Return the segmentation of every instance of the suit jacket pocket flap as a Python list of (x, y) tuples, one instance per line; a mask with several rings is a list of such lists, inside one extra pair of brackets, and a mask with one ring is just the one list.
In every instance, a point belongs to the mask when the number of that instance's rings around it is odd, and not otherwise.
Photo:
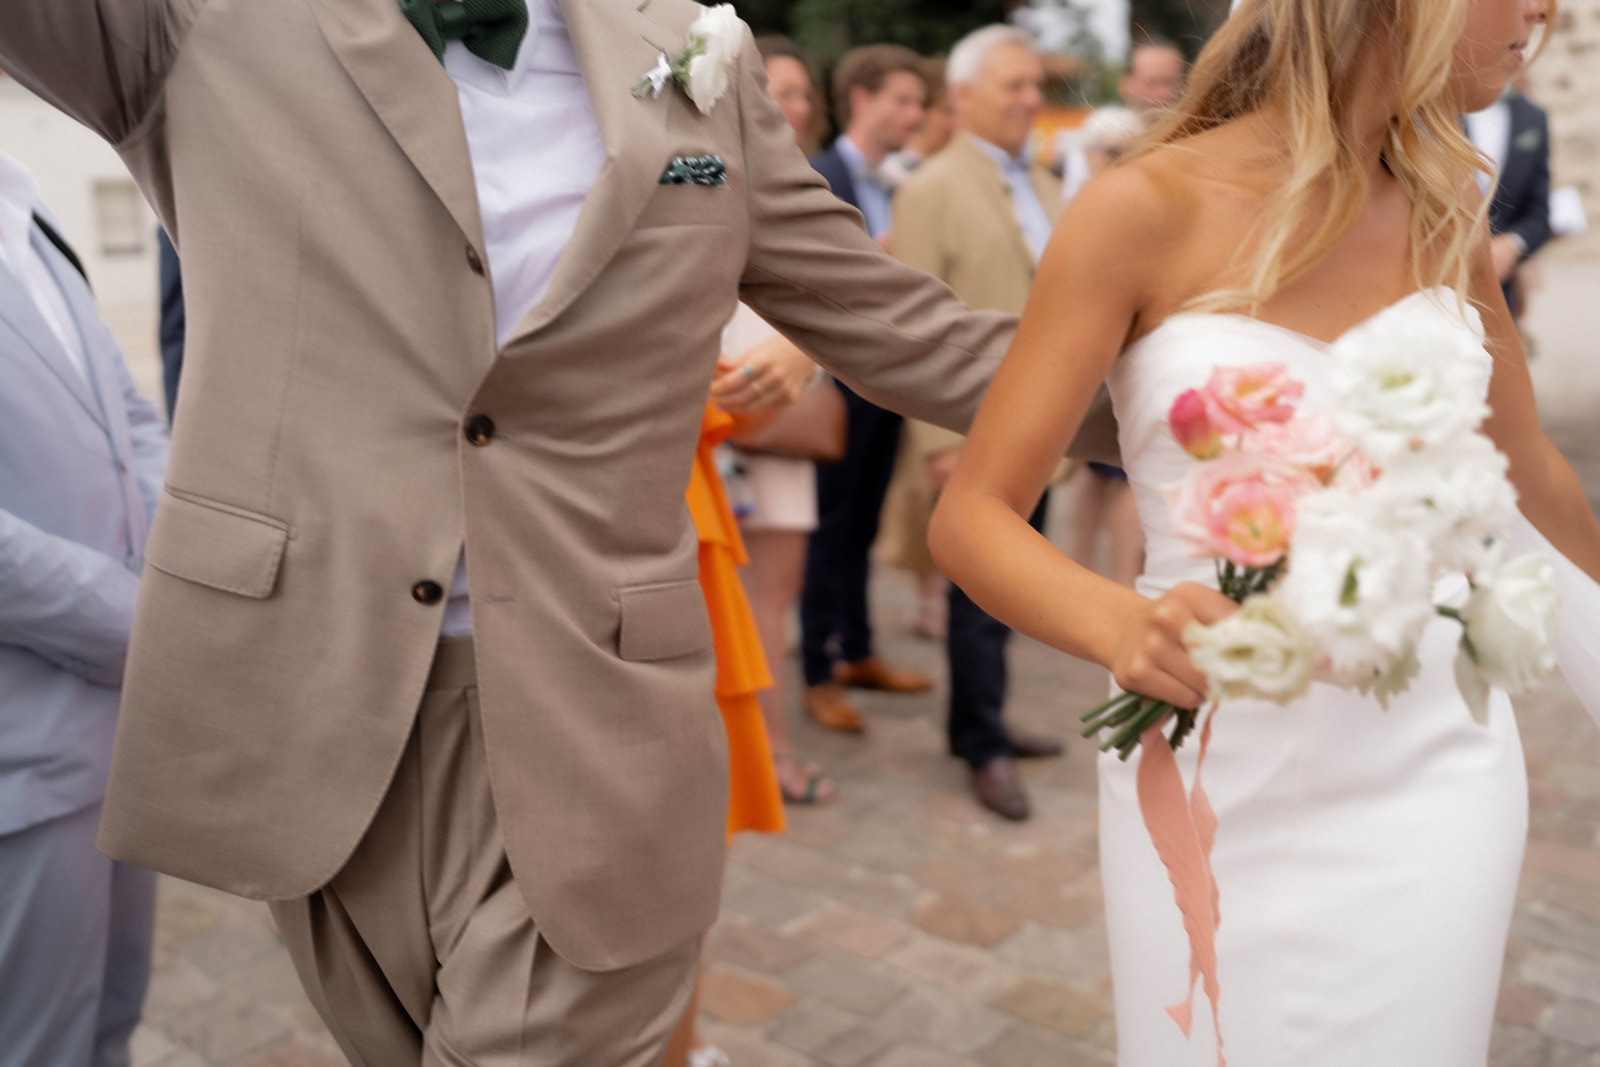
[(146, 553), (146, 562), (161, 572), (222, 591), (263, 600), (272, 594), (289, 535), (289, 526), (277, 520), (230, 506), (174, 494), (169, 489), (158, 508)]
[(663, 660), (703, 650), (711, 644), (711, 635), (703, 593), (697, 580), (685, 581), (619, 589), (620, 611), (619, 654), (624, 660), (639, 661)]

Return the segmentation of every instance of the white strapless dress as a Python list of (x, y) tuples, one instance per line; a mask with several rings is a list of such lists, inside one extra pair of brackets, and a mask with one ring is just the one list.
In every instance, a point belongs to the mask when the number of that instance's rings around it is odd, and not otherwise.
[[(1359, 694), (1319, 685), (1295, 705), (1229, 700), (1218, 711), (1203, 780), (1219, 821), (1212, 861), (1221, 899), (1217, 936), (1220, 1024), (1229, 1067), (1484, 1067), (1526, 832), (1527, 794), (1524, 763), (1510, 702), (1496, 692), (1486, 726), (1476, 723), (1457, 692), (1452, 669), (1460, 628), (1442, 618), (1429, 627), (1421, 648), (1422, 674), (1386, 711)], [(1211, 563), (1188, 558), (1160, 493), (1195, 463), (1170, 437), (1165, 416), (1178, 393), (1204, 384), (1216, 366), (1281, 361), (1304, 383), (1307, 410), (1325, 406), (1329, 346), (1283, 328), (1231, 314), (1179, 314), (1123, 352), (1108, 381), (1119, 422), (1122, 453), (1147, 537), (1147, 567), (1139, 590), (1154, 597), (1183, 579), (1215, 585)], [(1110, 754), (1100, 761), (1101, 850), (1121, 1067), (1215, 1067), (1217, 1053), (1210, 1012), (1197, 992), (1192, 1036), (1186, 1039), (1164, 1009), (1185, 999), (1189, 949), (1173, 891), (1141, 820), (1135, 781), (1137, 754), (1125, 764)], [(1453, 293), (1434, 289), (1402, 300), (1409, 314), (1441, 315), (1482, 339), (1477, 314), (1459, 311)], [(1186, 784), (1192, 781), (1198, 746), (1193, 739), (1177, 753)], [(1461, 368), (1487, 385), (1491, 363), (1485, 351), (1481, 365)]]

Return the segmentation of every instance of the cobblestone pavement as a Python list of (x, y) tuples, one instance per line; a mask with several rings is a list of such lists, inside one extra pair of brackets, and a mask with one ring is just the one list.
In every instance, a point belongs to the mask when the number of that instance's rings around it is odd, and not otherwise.
[[(959, 765), (944, 754), (940, 698), (864, 695), (871, 731), (860, 739), (800, 728), (799, 743), (841, 783), (841, 800), (825, 808), (792, 811), (792, 829), (781, 837), (745, 837), (733, 848), (721, 919), (711, 935), (704, 979), (702, 1030), (742, 1067), (1084, 1067), (1113, 1064), (1115, 1046), (1096, 854), (1094, 770), (1090, 746), (1075, 742), (1064, 759), (1025, 767), (1038, 814), (1025, 825), (1003, 825), (975, 808)], [(1494, 1067), (1600, 1067), (1600, 733), (1556, 681), (1518, 706), (1530, 774), (1531, 828), (1491, 1057)], [(342, 1061), (304, 999), (262, 907), (169, 879), (161, 891), (156, 972), (134, 1055), (136, 1067), (332, 1067)], [(1600, 436), (1592, 416), (1600, 399), (1600, 359), (1593, 358), (1594, 311), (1577, 306), (1600, 290), (1600, 257), (1569, 254), (1549, 264), (1550, 289), (1534, 314), (1542, 350), (1534, 372), (1542, 394), (1554, 394), (1552, 427), (1600, 503)], [(1019, 725), (1072, 738), (1074, 713), (1105, 688), (1103, 672), (1019, 638), (1014, 645), (1011, 715)], [(888, 577), (877, 586), (881, 631), (893, 658), (940, 674), (938, 649), (906, 635), (907, 590)]]

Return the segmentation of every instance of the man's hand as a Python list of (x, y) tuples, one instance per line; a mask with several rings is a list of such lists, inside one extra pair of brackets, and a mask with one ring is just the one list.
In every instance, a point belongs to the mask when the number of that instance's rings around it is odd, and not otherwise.
[(805, 353), (783, 337), (775, 337), (755, 347), (736, 360), (725, 357), (718, 363), (709, 399), (729, 414), (741, 414), (781, 408), (795, 401), (815, 376), (816, 367)]
[(1491, 238), (1490, 249), (1493, 264), (1498, 280), (1503, 284), (1509, 281), (1522, 259), (1525, 246), (1521, 238), (1514, 233), (1502, 233)]

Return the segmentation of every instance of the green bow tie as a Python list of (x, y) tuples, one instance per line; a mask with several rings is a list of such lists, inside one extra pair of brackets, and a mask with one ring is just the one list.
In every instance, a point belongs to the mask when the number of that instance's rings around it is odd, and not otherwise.
[(446, 43), (453, 40), (461, 40), (471, 52), (488, 62), (507, 70), (513, 68), (522, 41), (528, 29), (529, 19), (525, 0), (442, 0), (398, 0), (402, 13), (414, 26), (437, 58), (442, 62)]

